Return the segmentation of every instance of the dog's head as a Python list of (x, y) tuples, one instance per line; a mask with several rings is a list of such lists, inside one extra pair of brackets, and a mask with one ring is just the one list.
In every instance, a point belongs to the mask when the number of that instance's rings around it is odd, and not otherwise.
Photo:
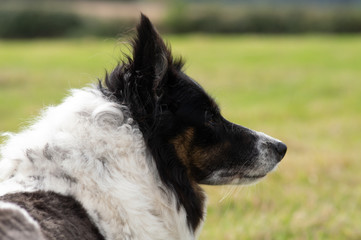
[(162, 181), (175, 190), (180, 198), (183, 205), (192, 200), (192, 194), (186, 189), (189, 185), (194, 188), (194, 183), (209, 184), (248, 184), (262, 178), (275, 167), (284, 156), (287, 148), (285, 144), (264, 134), (246, 128), (228, 121), (222, 116), (219, 108), (215, 102), (198, 83), (184, 73), (182, 69), (183, 64), (180, 59), (174, 59), (169, 50), (147, 17), (142, 15), (141, 22), (137, 28), (137, 35), (133, 42), (133, 56), (128, 58), (127, 62), (118, 66), (106, 80), (107, 91), (119, 101), (129, 106), (132, 116), (139, 126), (156, 162), (159, 174)]
[[(227, 121), (221, 114), (220, 110), (215, 102), (204, 90), (200, 85), (182, 71), (183, 62), (179, 59), (173, 59), (170, 52), (148, 18), (142, 15), (141, 22), (137, 29), (137, 35), (133, 44), (133, 55), (127, 64), (118, 67), (107, 80), (107, 87), (122, 101), (128, 102), (133, 116), (140, 127), (151, 148), (159, 147), (161, 149), (167, 148), (168, 155), (164, 155), (164, 161), (177, 161), (186, 168), (189, 177), (199, 183), (206, 184), (237, 184), (250, 183), (263, 177), (274, 168), (285, 155), (287, 148), (285, 144), (262, 133), (257, 132)], [(169, 163), (169, 167), (175, 166)], [(157, 155), (162, 153), (157, 151)]]

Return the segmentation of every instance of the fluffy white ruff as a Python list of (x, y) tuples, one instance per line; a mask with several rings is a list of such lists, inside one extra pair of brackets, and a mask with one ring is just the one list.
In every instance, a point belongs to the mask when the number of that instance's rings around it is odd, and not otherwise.
[(1, 147), (0, 174), (0, 195), (14, 192), (44, 190), (72, 196), (81, 203), (106, 239), (194, 239), (198, 232), (193, 234), (187, 225), (186, 216), (183, 208), (177, 209), (177, 202), (174, 194), (165, 188), (161, 182), (151, 155), (145, 144), (142, 134), (132, 119), (126, 106), (115, 103), (104, 97), (96, 87), (79, 90), (73, 90), (68, 98), (60, 105), (46, 109), (36, 123), (19, 134), (9, 135), (7, 142)]

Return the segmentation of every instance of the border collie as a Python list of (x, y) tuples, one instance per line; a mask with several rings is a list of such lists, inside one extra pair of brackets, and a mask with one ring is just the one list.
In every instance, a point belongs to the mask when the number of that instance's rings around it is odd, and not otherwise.
[(220, 185), (225, 184), (250, 184), (266, 176), (283, 158), (287, 149), (285, 144), (264, 134), (232, 123), (223, 118), (215, 101), (191, 78), (184, 73), (182, 60), (173, 58), (170, 51), (147, 17), (143, 15), (132, 43), (132, 54), (120, 64), (96, 86), (75, 90), (58, 106), (47, 108), (33, 125), (18, 134), (7, 134), (8, 138), (1, 148), (0, 173), (0, 236), (1, 240), (43, 239), (195, 239), (198, 235), (205, 217), (205, 195), (198, 184)]

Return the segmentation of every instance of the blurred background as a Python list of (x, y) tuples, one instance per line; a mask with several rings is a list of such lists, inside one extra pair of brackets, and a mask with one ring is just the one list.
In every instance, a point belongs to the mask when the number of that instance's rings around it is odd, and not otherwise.
[(149, 16), (172, 47), (175, 56), (181, 55), (187, 60), (186, 73), (201, 83), (219, 103), (224, 116), (230, 120), (281, 139), (288, 145), (288, 153), (277, 170), (255, 186), (245, 187), (226, 186), (220, 187), (204, 186), (209, 196), (208, 214), (200, 239), (361, 239), (361, 25), (361, 0), (238, 0), (209, 1), (203, 0), (173, 1), (114, 1), (0, 0), (0, 131), (19, 131), (40, 113), (40, 109), (46, 106), (59, 103), (66, 95), (68, 89), (82, 87), (102, 79), (106, 70), (110, 71), (122, 59), (121, 52), (130, 50), (125, 43), (133, 33), (141, 11)]
[(361, 29), (361, 0), (225, 0), (221, 1), (213, 0), (197, 0), (173, 1), (161, 0), (155, 1), (115, 0), (111, 1), (89, 0), (70, 1), (62, 0), (1, 0), (0, 17), (0, 37), (5, 38), (67, 37), (93, 36), (112, 37), (122, 33), (136, 22), (141, 10), (148, 15), (158, 26), (163, 33), (191, 33), (195, 32), (210, 33), (267, 33), (271, 34), (278, 33), (358, 33)]

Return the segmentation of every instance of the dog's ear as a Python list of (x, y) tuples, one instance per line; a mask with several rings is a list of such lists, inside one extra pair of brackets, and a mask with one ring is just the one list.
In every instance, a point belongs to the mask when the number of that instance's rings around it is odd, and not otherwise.
[(131, 66), (132, 72), (137, 76), (139, 81), (137, 84), (140, 84), (147, 89), (156, 91), (165, 75), (171, 62), (171, 55), (164, 42), (161, 38), (157, 31), (150, 21), (145, 15), (141, 14), (141, 20), (137, 28), (137, 35), (133, 42), (133, 60)]
[(166, 45), (148, 18), (142, 14), (140, 23), (137, 27), (137, 32), (132, 44), (133, 48), (133, 55), (125, 69), (127, 75), (129, 76), (125, 78), (123, 89), (124, 89), (124, 95), (129, 103), (133, 116), (137, 121), (143, 133), (145, 138), (150, 136), (156, 125), (157, 119), (162, 111), (161, 102), (163, 98), (165, 90), (164, 87), (172, 61), (171, 54)]

